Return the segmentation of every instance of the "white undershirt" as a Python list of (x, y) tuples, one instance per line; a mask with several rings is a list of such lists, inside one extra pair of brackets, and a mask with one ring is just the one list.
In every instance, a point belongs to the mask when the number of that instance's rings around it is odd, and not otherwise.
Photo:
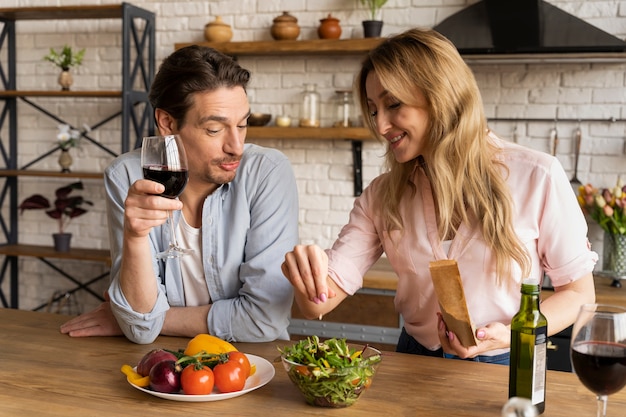
[(193, 252), (184, 256), (180, 257), (180, 265), (186, 306), (195, 306), (206, 305), (210, 303), (210, 296), (204, 275), (202, 263), (201, 259), (202, 255), (201, 229), (189, 226), (181, 212), (181, 222), (180, 220), (176, 231), (180, 246), (187, 248), (194, 248)]
[(441, 243), (443, 251), (448, 255), (452, 242), (452, 240), (446, 240)]

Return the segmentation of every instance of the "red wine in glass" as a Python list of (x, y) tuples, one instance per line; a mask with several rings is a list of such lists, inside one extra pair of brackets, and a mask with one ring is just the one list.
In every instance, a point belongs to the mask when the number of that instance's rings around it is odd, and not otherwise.
[(583, 304), (580, 309), (573, 327), (570, 354), (573, 369), (581, 383), (597, 396), (597, 417), (605, 417), (606, 413), (608, 396), (622, 389), (626, 384), (626, 308), (618, 306), (599, 304)]
[(187, 184), (188, 176), (188, 172), (186, 169), (174, 170), (170, 170), (167, 166), (159, 165), (148, 165), (143, 167), (143, 172), (144, 178), (149, 179), (162, 184), (165, 186), (165, 190), (161, 195), (170, 198), (176, 198), (181, 194)]
[(594, 341), (590, 341), (575, 344), (572, 348), (571, 355), (572, 363), (581, 382), (591, 391), (599, 395), (610, 395), (622, 389), (626, 384), (626, 344)]
[[(188, 165), (184, 145), (179, 135), (159, 136), (144, 137), (141, 150), (141, 162), (144, 178), (161, 183), (165, 186), (165, 190), (161, 195), (168, 198), (176, 198), (183, 192), (188, 180)], [(157, 254), (157, 258), (175, 258), (194, 251), (193, 250), (180, 247), (177, 242), (172, 213), (168, 211), (168, 221), (170, 232), (170, 244), (166, 250)]]

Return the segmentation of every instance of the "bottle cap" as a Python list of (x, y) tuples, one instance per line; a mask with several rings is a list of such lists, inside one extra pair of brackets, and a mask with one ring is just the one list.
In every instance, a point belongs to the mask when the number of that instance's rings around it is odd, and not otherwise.
[(517, 397), (511, 397), (507, 402), (502, 409), (501, 416), (504, 417), (535, 417), (539, 415), (536, 408), (529, 399), (525, 398)]

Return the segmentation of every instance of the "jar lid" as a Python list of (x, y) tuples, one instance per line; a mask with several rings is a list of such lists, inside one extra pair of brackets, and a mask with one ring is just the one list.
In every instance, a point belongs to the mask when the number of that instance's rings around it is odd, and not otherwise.
[(225, 26), (229, 27), (231, 25), (229, 25), (222, 20), (221, 16), (216, 16), (215, 20), (212, 22), (206, 24), (205, 27), (208, 26)]
[(286, 11), (284, 11), (282, 15), (278, 16), (272, 20), (274, 21), (272, 22), (292, 22), (296, 23), (297, 22), (297, 18), (291, 15)]
[(339, 19), (338, 19), (334, 17), (329, 13), (327, 17), (323, 19), (320, 19), (320, 22), (325, 22), (329, 21), (332, 22), (339, 22)]

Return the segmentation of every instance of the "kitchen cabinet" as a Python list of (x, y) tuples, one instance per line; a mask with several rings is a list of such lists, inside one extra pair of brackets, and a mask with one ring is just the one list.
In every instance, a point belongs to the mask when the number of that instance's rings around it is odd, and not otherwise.
[(289, 328), (290, 335), (295, 338), (317, 335), (324, 338), (332, 337), (345, 338), (351, 341), (361, 343), (367, 343), (379, 349), (394, 350), (403, 325), (402, 317), (395, 311), (394, 300), (398, 279), (386, 258), (382, 258), (365, 274), (363, 286), (356, 294), (347, 298), (331, 312), (319, 320), (307, 320), (303, 318), (295, 301), (292, 310), (292, 316)]
[[(570, 344), (571, 340), (572, 326), (570, 326), (559, 333), (549, 337), (548, 348), (548, 368), (552, 370), (571, 372), (572, 370), (570, 359)], [(602, 304), (608, 304), (626, 307), (626, 291), (612, 286), (613, 279), (608, 277), (599, 276), (595, 276), (596, 302)], [(549, 290), (543, 289), (541, 298), (544, 300), (553, 294), (553, 290)]]
[[(58, 177), (66, 181), (70, 179), (102, 179), (102, 173), (86, 172), (59, 173), (30, 169), (40, 160), (59, 150), (55, 148), (25, 164), (18, 166), (19, 145), (18, 128), (18, 105), (27, 105), (60, 123), (65, 123), (61, 114), (54, 114), (36, 102), (37, 98), (44, 97), (61, 101), (79, 98), (100, 99), (120, 99), (119, 111), (90, 126), (92, 131), (114, 119), (121, 118), (121, 151), (125, 152), (137, 146), (144, 135), (154, 133), (154, 124), (148, 93), (155, 71), (155, 13), (126, 3), (105, 5), (0, 8), (0, 50), (8, 51), (0, 57), (0, 103), (1, 108), (0, 129), (8, 130), (8, 141), (4, 144), (1, 162), (5, 165), (0, 168), (0, 179), (4, 180), (0, 197), (0, 206), (4, 208), (0, 214), (4, 243), (0, 244), (0, 255), (4, 255), (0, 275), (0, 285), (9, 275), (10, 283), (10, 294), (9, 299), (0, 289), (0, 300), (4, 307), (18, 308), (18, 256), (36, 257), (76, 284), (75, 290), (89, 290), (88, 285), (108, 275), (95, 277), (84, 284), (50, 262), (49, 259), (75, 259), (110, 263), (109, 250), (73, 249), (66, 253), (59, 253), (46, 246), (20, 244), (18, 240), (18, 179), (23, 176), (40, 177)], [(19, 51), (16, 44), (16, 22), (24, 20), (35, 21), (66, 20), (92, 20), (96, 19), (116, 19), (121, 21), (121, 42), (120, 55), (122, 80), (120, 90), (110, 91), (95, 90), (83, 91), (26, 91), (17, 89), (17, 58)], [(88, 132), (82, 132), (83, 143), (98, 147), (113, 157), (118, 154), (91, 137)], [(100, 298), (100, 294), (92, 292), (94, 296)]]

